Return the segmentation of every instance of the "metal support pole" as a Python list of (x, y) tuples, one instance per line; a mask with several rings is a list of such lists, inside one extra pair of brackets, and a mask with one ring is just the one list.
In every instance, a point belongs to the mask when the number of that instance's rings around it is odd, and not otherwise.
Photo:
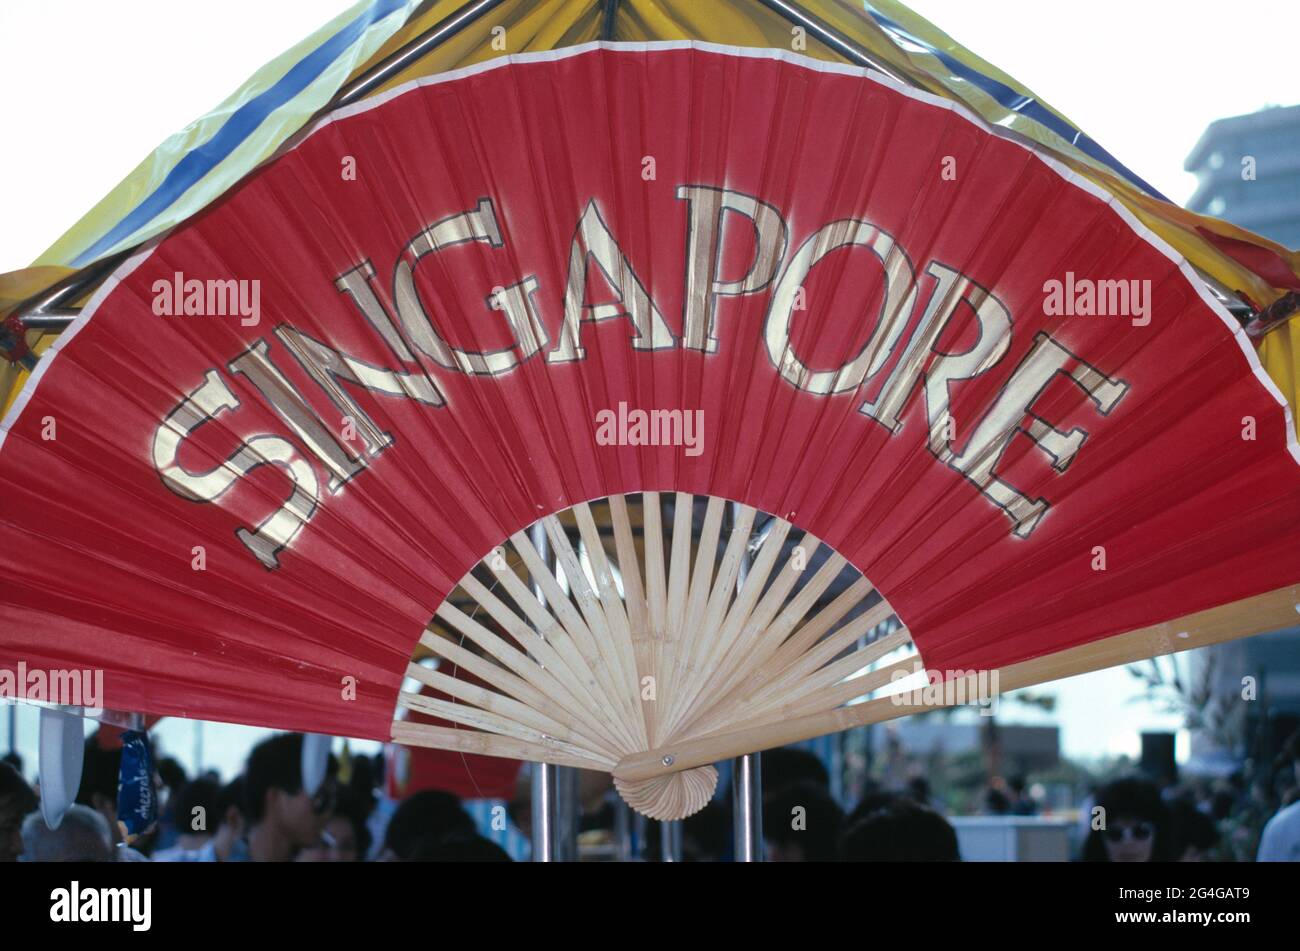
[[(576, 770), (543, 763), (534, 763), (531, 780), (533, 861), (556, 862), (577, 861), (577, 837), (580, 815), (580, 800), (579, 777)], [(530, 539), (545, 564), (554, 566), (544, 526), (539, 521), (530, 528)], [(540, 585), (535, 580), (531, 588), (542, 606), (546, 607), (546, 597)], [(561, 589), (567, 593), (567, 583), (561, 582)]]
[(61, 331), (67, 328), (80, 314), (80, 308), (53, 308), (34, 313), (22, 318), (22, 324), (25, 330)]
[(732, 761), (734, 860), (738, 862), (763, 862), (761, 754), (755, 753), (739, 757)]
[(550, 862), (557, 861), (556, 851), (557, 839), (556, 829), (558, 821), (558, 785), (557, 766), (541, 763), (533, 763), (531, 780), (532, 862)]
[(570, 767), (558, 767), (554, 766), (550, 769), (556, 774), (556, 792), (555, 861), (566, 862), (578, 862), (577, 837), (580, 821), (581, 796), (580, 791), (580, 778), (577, 770)]
[(683, 823), (679, 821), (660, 822), (660, 853), (661, 861), (666, 863), (682, 861), (683, 833)]
[(647, 841), (647, 831), (650, 820), (642, 814), (634, 811), (632, 815), (632, 852), (634, 861), (646, 861), (648, 852)]
[[(763, 862), (761, 754), (755, 753), (732, 759), (732, 791), (734, 858), (737, 862)], [(752, 555), (753, 541), (743, 554), (737, 579), (737, 591), (744, 584)], [(736, 525), (741, 505), (733, 501), (730, 505), (732, 525)]]
[(632, 810), (621, 797), (613, 796), (615, 854), (617, 862), (631, 862), (634, 857), (634, 842)]
[[(532, 765), (531, 784), (531, 815), (532, 861), (537, 862), (557, 862), (557, 839), (559, 786), (556, 766), (539, 762)], [(530, 539), (545, 564), (550, 564), (549, 544), (543, 524), (539, 521), (530, 528)], [(532, 586), (534, 594), (545, 607), (546, 598), (539, 583), (535, 580)]]

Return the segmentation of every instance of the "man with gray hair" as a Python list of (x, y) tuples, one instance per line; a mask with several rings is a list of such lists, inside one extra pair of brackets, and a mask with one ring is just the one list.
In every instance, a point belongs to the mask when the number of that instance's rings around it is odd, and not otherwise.
[(49, 829), (39, 811), (27, 816), (22, 827), (22, 837), (25, 849), (24, 860), (32, 862), (111, 862), (115, 860), (111, 831), (103, 815), (85, 805), (72, 805), (67, 812), (56, 830)]

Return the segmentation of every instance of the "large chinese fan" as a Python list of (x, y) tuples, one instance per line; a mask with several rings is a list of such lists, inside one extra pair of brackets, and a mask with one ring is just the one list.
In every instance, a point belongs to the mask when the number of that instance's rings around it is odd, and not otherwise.
[(955, 108), (875, 75), (771, 51), (659, 44), (584, 48), (506, 59), (407, 86), (333, 115), (214, 206), (122, 266), (48, 356), (6, 422), (0, 453), (0, 660), (50, 668), (101, 667), (109, 707), (372, 738), (609, 770), (632, 805), (658, 818), (689, 814), (713, 791), (712, 760), (915, 710), (924, 699), (885, 696), (916, 663), (961, 686), (995, 670), (1004, 689), (1278, 626), (1295, 617), (1300, 477), (1289, 415), (1236, 326), (1174, 254), (1090, 185)]

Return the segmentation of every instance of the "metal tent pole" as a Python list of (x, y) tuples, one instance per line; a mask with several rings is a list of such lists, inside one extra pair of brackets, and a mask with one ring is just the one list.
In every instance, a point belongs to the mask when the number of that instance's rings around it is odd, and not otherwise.
[(649, 819), (641, 813), (633, 811), (632, 816), (632, 856), (634, 861), (646, 861), (648, 849), (647, 844)]
[(612, 802), (614, 817), (614, 839), (616, 862), (628, 862), (634, 859), (633, 843), (633, 822), (631, 809), (622, 798), (615, 796)]
[(761, 753), (754, 753), (732, 759), (732, 772), (734, 860), (738, 862), (763, 862)]
[[(732, 791), (734, 858), (737, 862), (763, 862), (762, 816), (761, 753), (752, 753), (732, 759)], [(737, 582), (737, 591), (744, 584), (752, 555), (753, 541), (751, 540), (742, 557)], [(731, 522), (735, 526), (740, 510), (740, 503), (732, 502), (730, 506)]]
[(615, 39), (615, 23), (619, 0), (604, 0), (604, 5), (602, 19), (601, 39), (608, 42)]
[(660, 823), (660, 858), (663, 863), (682, 862), (683, 834), (683, 824), (681, 820)]
[(868, 54), (864, 49), (850, 38), (814, 16), (792, 0), (758, 0), (765, 6), (789, 22), (806, 30), (809, 34), (844, 58), (855, 64), (876, 70), (905, 85), (916, 85), (907, 78)]
[(558, 784), (557, 767), (543, 763), (533, 763), (531, 779), (532, 862), (556, 862), (558, 812)]
[[(577, 838), (580, 804), (579, 776), (576, 770), (543, 763), (534, 763), (531, 781), (533, 861), (560, 862), (577, 861)], [(539, 521), (529, 529), (530, 539), (545, 563), (553, 568), (554, 564), (544, 526)], [(533, 582), (532, 591), (542, 605), (546, 607), (546, 597), (539, 583)], [(561, 591), (568, 593), (567, 579), (560, 579)]]
[[(559, 813), (558, 803), (559, 795), (558, 767), (536, 761), (532, 764), (531, 785), (531, 820), (532, 862), (557, 862), (557, 852)], [(539, 520), (529, 530), (531, 541), (545, 564), (550, 564), (549, 544), (543, 524)], [(532, 586), (534, 594), (545, 608), (546, 597), (539, 583), (535, 579)]]
[(569, 767), (556, 767), (551, 768), (556, 775), (557, 800), (556, 798), (557, 818), (555, 830), (555, 860), (563, 862), (578, 862), (577, 838), (580, 822), (580, 776), (576, 769)]
[(360, 100), (422, 58), (438, 46), (451, 38), (501, 4), (504, 0), (472, 0), (417, 36), (360, 76), (343, 86), (321, 112), (328, 112)]

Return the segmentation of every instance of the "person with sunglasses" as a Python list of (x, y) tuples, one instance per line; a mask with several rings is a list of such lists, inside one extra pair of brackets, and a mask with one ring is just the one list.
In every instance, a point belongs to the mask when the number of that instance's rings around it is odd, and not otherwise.
[(322, 834), (333, 813), (337, 788), (337, 761), (331, 755), (325, 781), (313, 796), (303, 789), (301, 767), (303, 738), (301, 734), (281, 734), (261, 742), (250, 753), (244, 777), (246, 810), (249, 827), (245, 838), (248, 860), (256, 862), (292, 861), (301, 850), (314, 847), (322, 841)]
[(1113, 781), (1098, 791), (1091, 824), (1092, 829), (1084, 845), (1083, 862), (1137, 862), (1170, 861), (1176, 858), (1171, 832), (1169, 811), (1156, 784), (1142, 777), (1128, 776)]

